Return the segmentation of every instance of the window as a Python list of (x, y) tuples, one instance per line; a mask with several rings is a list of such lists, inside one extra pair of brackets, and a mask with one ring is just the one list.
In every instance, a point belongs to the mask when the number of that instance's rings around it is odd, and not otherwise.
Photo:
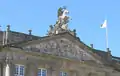
[(60, 72), (60, 76), (67, 76), (67, 73), (62, 71)]
[(39, 68), (38, 71), (38, 75), (36, 76), (47, 76), (47, 70), (43, 68)]
[(24, 65), (15, 65), (15, 76), (24, 76)]

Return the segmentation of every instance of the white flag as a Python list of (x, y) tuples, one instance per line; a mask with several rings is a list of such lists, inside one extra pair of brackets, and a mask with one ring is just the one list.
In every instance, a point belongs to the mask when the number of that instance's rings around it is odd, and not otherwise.
[(102, 23), (101, 28), (106, 28), (107, 26), (107, 20), (105, 20), (103, 24)]

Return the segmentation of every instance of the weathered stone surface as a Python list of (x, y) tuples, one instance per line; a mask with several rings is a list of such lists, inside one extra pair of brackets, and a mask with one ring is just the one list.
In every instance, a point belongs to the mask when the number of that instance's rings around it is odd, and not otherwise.
[(77, 59), (81, 61), (84, 60), (95, 60), (95, 58), (86, 51), (82, 49), (77, 45), (69, 40), (64, 38), (60, 38), (62, 39), (51, 40), (42, 42), (38, 44), (34, 44), (26, 46), (24, 48), (25, 51), (31, 51), (40, 53), (44, 53), (51, 54), (57, 56), (63, 57), (66, 58)]

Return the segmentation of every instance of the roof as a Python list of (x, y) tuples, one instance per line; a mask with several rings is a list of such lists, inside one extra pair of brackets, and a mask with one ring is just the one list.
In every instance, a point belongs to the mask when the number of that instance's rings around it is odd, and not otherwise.
[(120, 57), (112, 56), (112, 60), (116, 61), (120, 63)]
[[(28, 42), (30, 41), (39, 40), (51, 37), (49, 36), (45, 36), (41, 37), (27, 34), (19, 32), (11, 31), (9, 32), (12, 34), (10, 34), (12, 37), (13, 38), (17, 36), (21, 38), (22, 38), (22, 40), (18, 40), (17, 42), (8, 43), (8, 45), (15, 45)], [(76, 37), (69, 33), (70, 32), (65, 32), (63, 33), (62, 33), (54, 35), (52, 36), (62, 35), (67, 33), (67, 34), (71, 35), (74, 39), (78, 41), (88, 48), (90, 50), (95, 53), (99, 53), (97, 54), (103, 56), (106, 55), (107, 52), (100, 50), (99, 50), (92, 48), (84, 43), (85, 42), (81, 41), (79, 37)], [(32, 37), (32, 39), (29, 38)], [(104, 53), (104, 54), (103, 55), (103, 53)]]
[[(19, 32), (11, 31), (10, 32), (11, 37), (9, 37), (13, 40), (15, 40), (15, 37), (17, 37), (21, 38), (21, 40), (13, 41), (9, 43), (8, 44), (3, 46), (4, 47), (8, 46), (20, 48), (23, 48), (16, 45), (20, 44), (25, 43), (26, 43), (30, 41), (39, 40), (51, 37), (49, 36), (43, 36), (43, 37), (31, 35)], [(73, 37), (73, 38), (81, 43), (85, 46), (91, 51), (94, 53), (98, 54), (96, 55), (103, 57), (101, 58), (106, 58), (106, 57), (108, 53), (109, 52), (107, 52), (100, 50), (92, 48), (84, 43), (85, 42), (81, 41), (79, 37), (76, 37), (71, 34), (68, 32), (62, 32), (64, 33), (60, 33), (52, 36), (62, 35), (67, 33), (68, 34)], [(119, 61), (120, 61), (120, 58), (118, 57), (112, 56), (112, 59)], [(0, 31), (0, 35), (3, 35), (1, 34), (5, 31)]]
[[(31, 40), (40, 39), (41, 37), (33, 35), (31, 35), (19, 32), (13, 31), (9, 31), (8, 40), (9, 45), (11, 43), (23, 42), (24, 41)], [(0, 31), (0, 45), (2, 45), (3, 39), (3, 33), (6, 31)]]
[(10, 31), (12, 34), (20, 36), (24, 38), (24, 40), (29, 39), (29, 37), (32, 37), (32, 39), (39, 39), (41, 37), (39, 36), (31, 35), (19, 32), (14, 31)]

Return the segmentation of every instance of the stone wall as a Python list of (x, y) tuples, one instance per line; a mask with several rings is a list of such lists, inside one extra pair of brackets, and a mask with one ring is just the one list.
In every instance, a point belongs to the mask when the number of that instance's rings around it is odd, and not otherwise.
[[(15, 49), (6, 48), (2, 50), (5, 52), (0, 52), (0, 57), (6, 57), (7, 52), (10, 59), (11, 76), (13, 76), (13, 73), (15, 69), (14, 70), (14, 65), (17, 64), (24, 65), (25, 67), (25, 76), (37, 76), (37, 72), (38, 68), (43, 68), (47, 69), (47, 76), (59, 76), (60, 71), (64, 71), (68, 73), (68, 76), (119, 76), (120, 74), (120, 73), (116, 71), (117, 72), (112, 72), (114, 71), (113, 68), (109, 68), (106, 66), (102, 67), (96, 66), (92, 66), (97, 64), (95, 63), (92, 64), (94, 65), (86, 64), (83, 62), (76, 60), (72, 59), (68, 59), (62, 58), (55, 56), (51, 58), (51, 55), (40, 54), (35, 52), (26, 52), (25, 50), (17, 49), (19, 48)], [(0, 61), (1, 63), (6, 64), (2, 62), (4, 61)], [(5, 71), (4, 72), (5, 74)]]
[(99, 61), (97, 60), (90, 54), (85, 50), (83, 49), (81, 49), (81, 47), (73, 42), (65, 38), (59, 38), (61, 39), (48, 40), (47, 42), (47, 40), (43, 42), (44, 41), (42, 41), (38, 43), (27, 45), (24, 47), (23, 48), (24, 50), (30, 52), (35, 52), (43, 54), (42, 53), (50, 54), (54, 56), (57, 56), (65, 58), (73, 59), (74, 61), (74, 59), (77, 60), (81, 61), (84, 60), (84, 61), (87, 60)]

